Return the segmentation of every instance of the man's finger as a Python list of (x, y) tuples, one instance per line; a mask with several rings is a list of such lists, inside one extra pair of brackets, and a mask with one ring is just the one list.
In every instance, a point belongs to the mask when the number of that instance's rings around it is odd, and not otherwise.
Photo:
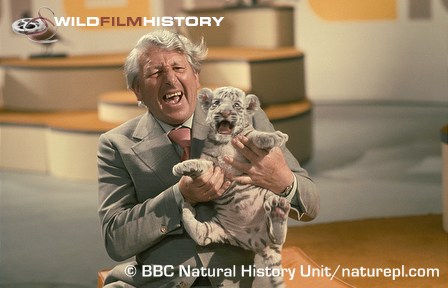
[(258, 157), (258, 156), (255, 152), (251, 150), (250, 146), (245, 145), (240, 139), (243, 136), (239, 136), (232, 139), (232, 143), (237, 150), (247, 159), (251, 162), (255, 161)]
[(206, 186), (210, 181), (210, 180), (213, 176), (214, 172), (213, 168), (211, 168), (203, 174), (194, 179), (195, 186), (199, 188)]
[(269, 152), (267, 150), (259, 148), (251, 141), (245, 136), (239, 136), (239, 141), (244, 145), (250, 149), (254, 154), (260, 157), (262, 157), (266, 156)]
[(252, 179), (248, 176), (237, 176), (232, 179), (238, 183), (243, 184), (253, 184), (253, 183)]
[(230, 181), (225, 181), (217, 193), (217, 197), (219, 197), (224, 194), (225, 191), (230, 187), (231, 183)]
[(215, 169), (213, 174), (209, 181), (212, 185), (213, 183), (214, 188), (216, 191), (220, 189), (220, 188), (224, 182), (224, 176), (222, 172), (221, 173), (221, 168), (218, 167), (218, 165)]

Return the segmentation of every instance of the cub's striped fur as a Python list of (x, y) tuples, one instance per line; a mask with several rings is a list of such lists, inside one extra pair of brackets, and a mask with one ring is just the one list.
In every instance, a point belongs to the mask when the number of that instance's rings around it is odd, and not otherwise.
[[(217, 215), (209, 221), (202, 223), (195, 219), (195, 209), (186, 202), (183, 211), (183, 224), (189, 234), (198, 244), (203, 246), (212, 243), (227, 243), (255, 252), (254, 264), (257, 268), (268, 269), (281, 269), (281, 248), (285, 240), (287, 231), (287, 217), (290, 207), (287, 200), (266, 189), (251, 185), (242, 185), (234, 182), (221, 197), (214, 201)], [(198, 97), (203, 109), (207, 112), (206, 122), (210, 127), (210, 132), (206, 140), (201, 159), (188, 160), (173, 166), (173, 173), (178, 176), (185, 175), (196, 177), (209, 169), (214, 165), (218, 165), (228, 173), (237, 176), (239, 172), (226, 165), (222, 159), (223, 155), (229, 155), (240, 161), (248, 161), (237, 152), (229, 140), (239, 134), (246, 135), (257, 147), (268, 150), (276, 146), (284, 145), (288, 138), (286, 134), (279, 131), (271, 133), (254, 130), (251, 119), (254, 112), (260, 106), (257, 96), (250, 94), (246, 96), (242, 90), (232, 87), (221, 87), (213, 91), (207, 88), (201, 90)], [(262, 278), (256, 277), (252, 287), (280, 287), (284, 285), (282, 277)]]

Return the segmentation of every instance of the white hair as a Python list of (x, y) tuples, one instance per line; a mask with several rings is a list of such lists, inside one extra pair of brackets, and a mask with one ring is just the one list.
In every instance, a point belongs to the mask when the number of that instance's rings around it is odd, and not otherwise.
[(171, 51), (176, 51), (185, 55), (190, 65), (196, 74), (200, 72), (201, 65), (201, 61), (204, 60), (207, 54), (207, 49), (203, 37), (197, 45), (184, 36), (172, 31), (164, 30), (157, 30), (146, 34), (139, 39), (136, 45), (127, 57), (124, 66), (124, 71), (128, 88), (133, 89), (139, 72), (139, 58), (141, 53), (152, 47), (154, 47)]

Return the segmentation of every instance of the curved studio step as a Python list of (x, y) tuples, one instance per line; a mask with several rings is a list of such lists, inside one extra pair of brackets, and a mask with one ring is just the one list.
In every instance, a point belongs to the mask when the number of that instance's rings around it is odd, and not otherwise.
[(448, 234), (448, 122), (441, 128), (440, 133), (441, 148), (442, 158), (442, 191), (443, 221), (443, 225), (444, 229)]
[(206, 60), (203, 63), (200, 75), (200, 79), (201, 83), (212, 83), (218, 86), (234, 86), (257, 95), (263, 105), (267, 105), (291, 102), (306, 98), (305, 87), (304, 54), (293, 47), (284, 47), (273, 50), (236, 47), (210, 47)]
[(137, 99), (135, 95), (132, 91), (126, 90), (119, 91), (115, 91), (104, 93), (99, 96), (98, 103), (98, 117), (103, 121), (113, 123), (120, 123), (138, 116), (147, 111), (147, 109), (143, 107), (138, 107)]
[(58, 58), (32, 59), (10, 58), (0, 58), (0, 67), (4, 70), (3, 109), (27, 111), (62, 111), (88, 109), (96, 109), (98, 95), (107, 91), (126, 89), (122, 68), (126, 54), (112, 54), (110, 55), (95, 55), (73, 56)]
[(97, 179), (96, 156), (99, 134), (111, 129), (117, 125), (98, 120), (97, 111), (69, 112), (16, 112), (2, 110), (0, 114), (0, 168), (47, 173), (64, 178), (80, 180), (90, 180)]
[(203, 37), (205, 38), (209, 47), (220, 46), (259, 48), (273, 49), (286, 46), (294, 46), (294, 9), (292, 5), (276, 4), (268, 5), (246, 6), (242, 5), (230, 7), (222, 3), (227, 1), (213, 1), (216, 3), (209, 3), (210, 6), (216, 5), (221, 7), (211, 8), (196, 8), (184, 10), (187, 16), (225, 18), (219, 25), (203, 26), (189, 26), (184, 29), (189, 38), (197, 41)]

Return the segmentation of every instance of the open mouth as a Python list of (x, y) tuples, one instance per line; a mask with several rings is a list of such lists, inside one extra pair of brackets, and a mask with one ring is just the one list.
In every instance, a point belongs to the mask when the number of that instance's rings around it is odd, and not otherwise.
[(179, 103), (183, 95), (183, 93), (179, 91), (179, 92), (170, 93), (163, 96), (163, 100), (167, 103), (171, 104), (175, 104)]
[(228, 121), (224, 120), (217, 124), (217, 132), (220, 134), (229, 135), (232, 133), (234, 126), (233, 124)]

